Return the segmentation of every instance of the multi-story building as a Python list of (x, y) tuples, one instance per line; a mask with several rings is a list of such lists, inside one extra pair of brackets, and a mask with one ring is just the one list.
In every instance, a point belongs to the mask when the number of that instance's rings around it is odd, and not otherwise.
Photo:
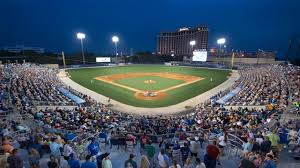
[[(163, 32), (158, 35), (157, 40), (157, 50), (158, 54), (165, 55), (176, 55), (183, 56), (192, 55), (192, 51), (195, 50), (207, 50), (208, 48), (208, 28), (204, 26), (198, 26), (200, 27), (192, 28), (180, 28), (178, 31), (174, 32)], [(195, 41), (195, 45), (190, 45), (190, 41)]]

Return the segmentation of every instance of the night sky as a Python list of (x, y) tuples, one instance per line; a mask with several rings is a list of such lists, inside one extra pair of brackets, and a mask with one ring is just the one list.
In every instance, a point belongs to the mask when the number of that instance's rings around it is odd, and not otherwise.
[(110, 38), (115, 34), (120, 37), (120, 47), (125, 51), (132, 47), (136, 51), (155, 51), (156, 47), (156, 37), (159, 32), (164, 31), (173, 31), (180, 27), (191, 27), (199, 25), (206, 25), (209, 29), (209, 47), (213, 47), (217, 38), (223, 36), (227, 38), (227, 44), (230, 49), (234, 49), (252, 51), (259, 49), (268, 50), (275, 50), (282, 54), (286, 52), (289, 39), (300, 37), (300, 0), (0, 0), (0, 46), (12, 46), (18, 44), (23, 44), (26, 46), (33, 46), (42, 47), (50, 50), (72, 52), (80, 51), (80, 43), (76, 36), (76, 32), (80, 31), (86, 33), (86, 39), (84, 43), (86, 50), (98, 53), (113, 53), (113, 45)]

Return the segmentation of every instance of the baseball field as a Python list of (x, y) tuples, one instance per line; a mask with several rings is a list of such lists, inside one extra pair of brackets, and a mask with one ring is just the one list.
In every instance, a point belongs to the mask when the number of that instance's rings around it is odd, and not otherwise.
[(154, 65), (132, 65), (130, 66), (108, 67), (91, 68), (71, 69), (67, 70), (67, 71), (71, 79), (81, 85), (87, 88), (105, 96), (118, 101), (122, 103), (138, 107), (145, 107), (149, 108), (170, 106), (184, 101), (207, 91), (217, 86), (225, 81), (232, 71), (226, 70), (210, 69), (202, 68)]

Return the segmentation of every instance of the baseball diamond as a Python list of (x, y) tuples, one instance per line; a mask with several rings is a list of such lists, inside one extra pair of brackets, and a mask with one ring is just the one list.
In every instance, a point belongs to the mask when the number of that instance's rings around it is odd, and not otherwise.
[[(105, 76), (96, 77), (95, 79), (105, 82), (134, 91), (135, 92), (137, 93), (134, 94), (136, 98), (144, 100), (157, 100), (162, 99), (166, 96), (165, 92), (196, 82), (203, 79), (204, 78), (193, 76), (174, 73), (152, 73), (146, 72), (148, 73), (135, 73), (117, 74)], [(157, 88), (163, 88), (160, 90), (156, 90), (157, 87), (151, 87), (158, 82), (150, 79), (153, 79), (153, 78), (158, 80), (157, 81), (161, 80), (166, 83), (171, 85), (169, 86), (171, 87), (166, 87), (166, 88), (161, 85), (155, 85), (158, 86), (162, 86)], [(137, 81), (137, 82), (132, 84), (134, 84), (139, 84), (135, 86), (133, 85), (130, 87), (130, 83), (132, 79), (136, 80), (141, 78), (143, 82), (150, 85), (140, 85), (141, 81)], [(146, 93), (150, 91), (156, 94), (148, 97)], [(142, 86), (142, 88), (147, 90), (141, 90), (135, 89), (139, 86)], [(127, 83), (121, 84), (122, 79), (126, 79)], [(174, 79), (177, 84), (173, 85), (174, 81), (173, 83), (170, 79)], [(162, 78), (166, 78), (164, 79), (158, 79), (157, 77)], [(149, 80), (144, 81), (144, 79), (149, 79)]]
[(74, 69), (70, 69), (67, 71), (73, 80), (79, 84), (87, 88), (105, 96), (118, 101), (122, 103), (138, 107), (145, 107), (149, 108), (170, 106), (171, 105), (176, 104), (201, 94), (217, 86), (226, 80), (231, 71), (227, 70), (211, 69), (204, 68), (186, 67), (167, 66), (159, 65), (131, 65), (133, 66), (111, 67), (90, 68)]

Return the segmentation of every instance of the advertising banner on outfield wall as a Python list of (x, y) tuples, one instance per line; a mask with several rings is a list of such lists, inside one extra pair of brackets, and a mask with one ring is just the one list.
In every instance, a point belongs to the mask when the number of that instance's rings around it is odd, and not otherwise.
[(96, 57), (96, 62), (104, 63), (108, 63), (111, 62), (111, 58), (109, 57)]

